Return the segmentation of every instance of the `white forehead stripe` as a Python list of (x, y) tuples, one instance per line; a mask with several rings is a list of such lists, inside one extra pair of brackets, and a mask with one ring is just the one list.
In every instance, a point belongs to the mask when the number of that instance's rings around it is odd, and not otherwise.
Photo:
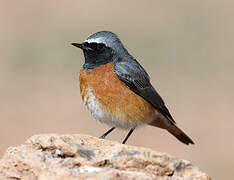
[(100, 37), (96, 38), (87, 39), (83, 42), (94, 43), (104, 43), (104, 41), (103, 37)]

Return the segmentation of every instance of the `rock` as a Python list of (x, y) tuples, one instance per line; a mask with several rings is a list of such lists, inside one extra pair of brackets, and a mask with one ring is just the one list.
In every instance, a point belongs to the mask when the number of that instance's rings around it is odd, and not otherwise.
[(68, 135), (46, 134), (39, 135), (35, 135), (27, 140), (26, 143), (16, 147), (9, 147), (0, 162), (0, 180), (54, 180), (97, 179), (132, 179), (139, 180), (154, 179), (187, 180), (191, 179), (196, 180), (200, 179), (205, 180), (210, 180), (210, 177), (206, 174), (202, 172), (188, 161), (179, 159), (170, 155), (164, 153), (160, 153), (149, 149), (121, 144), (117, 142), (99, 139), (97, 138), (85, 135)]

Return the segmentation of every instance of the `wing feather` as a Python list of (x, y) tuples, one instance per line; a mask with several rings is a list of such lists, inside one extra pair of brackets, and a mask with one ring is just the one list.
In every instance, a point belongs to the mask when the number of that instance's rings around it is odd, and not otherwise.
[(125, 58), (120, 58), (116, 61), (115, 62), (114, 67), (114, 71), (117, 76), (121, 81), (125, 83), (127, 87), (143, 98), (148, 102), (156, 109), (165, 117), (170, 121), (170, 122), (175, 123), (175, 122), (169, 111), (165, 105), (164, 101), (151, 84), (150, 82), (150, 78), (146, 71), (144, 69), (136, 60), (132, 58), (127, 57)]

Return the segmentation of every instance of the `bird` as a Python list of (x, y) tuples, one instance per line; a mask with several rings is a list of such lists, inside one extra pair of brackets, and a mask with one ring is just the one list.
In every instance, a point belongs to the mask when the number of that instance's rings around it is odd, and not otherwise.
[(83, 102), (93, 117), (101, 122), (112, 127), (99, 138), (103, 139), (116, 128), (130, 130), (122, 142), (122, 144), (125, 144), (132, 133), (139, 126), (147, 124), (153, 126), (166, 130), (183, 143), (187, 145), (194, 144), (191, 138), (184, 133), (177, 125), (161, 97), (150, 82), (150, 77), (146, 71), (133, 56), (129, 54), (128, 50), (124, 46), (117, 35), (110, 31), (99, 31), (89, 36), (86, 40), (81, 43), (70, 43), (74, 46), (82, 50), (84, 55), (84, 63), (79, 73), (80, 91)]

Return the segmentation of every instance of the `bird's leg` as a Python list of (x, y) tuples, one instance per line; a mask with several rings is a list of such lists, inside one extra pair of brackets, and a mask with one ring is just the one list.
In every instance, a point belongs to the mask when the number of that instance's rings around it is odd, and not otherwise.
[(128, 139), (132, 133), (134, 131), (135, 127), (133, 129), (132, 127), (123, 141), (122, 144), (125, 144)]
[(98, 138), (105, 139), (106, 136), (116, 128), (114, 127), (113, 127), (110, 129), (101, 136)]

